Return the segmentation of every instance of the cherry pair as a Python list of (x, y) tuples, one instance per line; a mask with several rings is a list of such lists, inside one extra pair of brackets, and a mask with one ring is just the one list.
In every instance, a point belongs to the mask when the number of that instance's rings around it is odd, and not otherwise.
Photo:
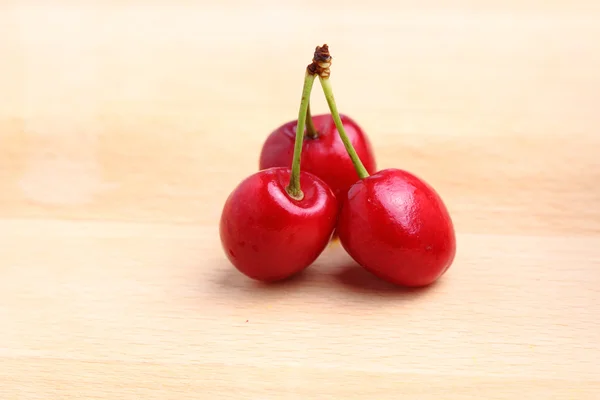
[[(342, 246), (357, 263), (380, 278), (398, 285), (414, 287), (427, 285), (438, 279), (452, 265), (456, 250), (456, 240), (452, 220), (441, 198), (430, 185), (409, 172), (393, 168), (376, 171), (376, 164), (370, 142), (360, 127), (350, 118), (339, 114), (334, 98), (329, 77), (331, 61), (328, 46), (317, 46), (312, 63), (307, 66), (298, 119), (280, 126), (266, 140), (260, 156), (259, 171), (243, 180), (226, 200), (220, 222), (221, 242), (228, 258), (239, 271), (253, 279), (270, 282), (288, 278), (310, 266), (325, 249), (334, 235), (338, 235)], [(310, 116), (309, 100), (316, 75), (320, 80), (331, 114)]]

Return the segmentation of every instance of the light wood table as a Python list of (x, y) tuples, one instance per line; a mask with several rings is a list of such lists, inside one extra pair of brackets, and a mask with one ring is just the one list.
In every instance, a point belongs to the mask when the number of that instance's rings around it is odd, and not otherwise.
[[(598, 2), (488, 1), (371, 1), (362, 3), (303, 1), (147, 1), (45, 2), (9, 1), (0, 2), (0, 396), (1, 400), (66, 399), (378, 399), (599, 399), (600, 383), (600, 12)], [(262, 287), (239, 275), (223, 257), (216, 226), (224, 199), (240, 180), (256, 170), (261, 143), (273, 128), (297, 116), (304, 69), (316, 44), (329, 43), (333, 55), (332, 82), (341, 111), (353, 116), (370, 135), (381, 168), (394, 166), (411, 170), (435, 186), (448, 204), (458, 231), (458, 255), (447, 275), (430, 289), (410, 293), (392, 288), (358, 269), (338, 245), (331, 246), (305, 275), (282, 285)], [(312, 96), (316, 114), (327, 110), (318, 83)]]

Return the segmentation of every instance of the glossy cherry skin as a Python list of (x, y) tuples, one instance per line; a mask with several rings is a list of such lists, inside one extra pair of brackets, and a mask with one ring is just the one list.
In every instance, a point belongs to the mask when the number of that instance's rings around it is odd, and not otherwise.
[(453, 262), (456, 251), (456, 241), (453, 223), (446, 207), (439, 195), (431, 186), (411, 173), (397, 169), (385, 169), (359, 181), (351, 187), (343, 204), (338, 223), (337, 230), (342, 246), (356, 262), (375, 275), (393, 284), (409, 287), (417, 287), (429, 285), (443, 275)]
[(276, 281), (288, 278), (310, 266), (328, 245), (337, 221), (338, 206), (337, 200), (332, 191), (321, 179), (309, 173), (302, 171), (300, 175), (300, 182), (304, 196), (302, 200), (296, 200), (290, 197), (286, 190), (290, 180), (291, 169), (280, 167), (266, 169), (253, 174), (242, 181), (227, 198), (220, 218), (220, 237), (223, 248), (229, 260), (240, 272), (253, 279), (266, 282)]
[[(305, 135), (301, 160), (302, 170), (312, 173), (320, 178), (329, 185), (338, 199), (343, 199), (349, 188), (359, 179), (358, 175), (338, 133), (331, 114), (323, 114), (312, 117), (318, 136), (313, 139)], [(293, 157), (297, 120), (283, 124), (272, 132), (266, 140), (261, 151), (259, 162), (259, 169), (274, 167), (290, 167)], [(358, 124), (348, 116), (340, 115), (345, 130), (359, 157), (370, 174), (376, 172), (376, 164), (371, 144), (368, 138)]]

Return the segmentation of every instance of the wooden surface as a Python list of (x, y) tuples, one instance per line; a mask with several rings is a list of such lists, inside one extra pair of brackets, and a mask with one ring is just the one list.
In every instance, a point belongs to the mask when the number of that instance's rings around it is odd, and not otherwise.
[[(372, 1), (359, 3), (306, 1), (298, 2), (261, 1), (36, 2), (8, 0), (0, 3), (0, 392), (1, 400), (84, 399), (597, 399), (600, 394), (600, 26), (600, 9), (595, 1)], [(394, 166), (412, 170), (435, 186), (451, 210), (458, 233), (458, 255), (447, 275), (431, 289), (411, 292), (393, 289), (358, 269), (338, 246), (333, 246), (299, 279), (272, 287), (257, 286), (231, 268), (221, 250), (216, 226), (225, 197), (243, 177), (256, 170), (259, 149), (268, 132), (297, 115), (303, 72), (316, 44), (329, 43), (334, 58), (332, 81), (340, 109), (354, 117), (370, 135), (381, 168)], [(315, 112), (327, 111), (318, 84), (312, 98)]]

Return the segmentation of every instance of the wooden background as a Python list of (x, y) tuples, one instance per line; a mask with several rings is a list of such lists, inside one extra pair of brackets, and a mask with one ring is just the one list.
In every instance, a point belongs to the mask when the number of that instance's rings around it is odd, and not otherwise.
[[(0, 1), (0, 398), (4, 400), (63, 399), (541, 399), (598, 399), (600, 387), (600, 3), (593, 1), (370, 1), (366, 2), (318, 1), (9, 1)], [(242, 178), (256, 170), (261, 143), (274, 127), (297, 116), (304, 69), (316, 44), (329, 43), (333, 55), (332, 82), (341, 111), (353, 116), (370, 135), (381, 168), (395, 166), (413, 171), (435, 186), (448, 204), (458, 231), (458, 256), (444, 279), (427, 290), (408, 292), (394, 289), (358, 269), (337, 245), (332, 246), (305, 275), (285, 284), (263, 288), (240, 275), (227, 263), (218, 241), (217, 223), (225, 197)], [(316, 113), (327, 111), (319, 85), (314, 85), (313, 108)]]

